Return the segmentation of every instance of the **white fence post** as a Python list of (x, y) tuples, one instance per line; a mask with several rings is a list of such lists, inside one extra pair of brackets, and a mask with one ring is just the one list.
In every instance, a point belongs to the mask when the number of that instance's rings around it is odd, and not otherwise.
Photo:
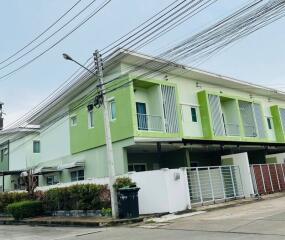
[(265, 193), (267, 193), (265, 183), (263, 172), (263, 169), (260, 163), (259, 167), (260, 165), (260, 168), (262, 179), (264, 189)]
[(232, 171), (232, 166), (229, 166), (231, 178), (232, 185), (233, 187), (234, 196), (236, 197), (237, 196), (236, 193), (235, 184), (234, 183)]
[(210, 169), (210, 167), (208, 167), (208, 172), (210, 184), (212, 197), (212, 198), (215, 203), (215, 198), (214, 193), (212, 179)]
[(279, 178), (278, 172), (277, 169), (276, 164), (274, 164), (275, 166), (276, 177), (278, 182), (279, 191), (281, 191), (280, 183)]
[(270, 169), (269, 164), (267, 166), (269, 174), (270, 180), (272, 191), (273, 193), (274, 191), (272, 180)]
[(226, 201), (226, 195), (224, 183), (223, 175), (221, 166), (219, 166), (220, 172), (221, 181), (222, 187), (224, 198)]
[(201, 205), (203, 203), (203, 199), (201, 185), (200, 181), (199, 172), (198, 168), (196, 168), (196, 172), (198, 184), (199, 190), (200, 199)]

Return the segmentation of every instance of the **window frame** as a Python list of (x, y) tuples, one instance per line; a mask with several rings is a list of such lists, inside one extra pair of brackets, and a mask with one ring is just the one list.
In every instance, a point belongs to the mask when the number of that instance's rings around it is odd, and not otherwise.
[[(83, 169), (79, 169), (75, 170), (71, 170), (70, 173), (71, 182), (76, 182), (85, 180), (85, 170)], [(80, 176), (79, 172), (80, 172), (83, 171), (83, 176), (84, 177)], [(74, 174), (76, 175), (74, 179), (72, 175)]]
[(95, 122), (94, 109), (90, 110), (87, 110), (88, 116), (88, 127), (89, 129), (93, 129), (95, 126)]
[[(49, 175), (47, 176), (46, 177), (46, 182), (47, 186), (55, 185), (59, 183), (60, 182), (58, 176), (54, 175)], [(48, 179), (51, 179), (51, 184), (48, 183)], [(57, 178), (57, 181), (55, 181), (55, 178)]]
[(197, 107), (191, 106), (190, 107), (191, 117), (191, 121), (194, 123), (198, 123), (198, 122)]
[[(116, 102), (114, 98), (108, 100), (109, 104), (109, 111), (110, 121), (115, 121), (117, 118), (117, 109)], [(113, 116), (113, 107), (111, 106), (114, 106), (115, 114), (115, 116)]]
[[(33, 153), (36, 153), (37, 154), (41, 152), (40, 140), (34, 140), (33, 143)], [(37, 148), (35, 147), (36, 145), (34, 144), (38, 144), (38, 149), (38, 151), (36, 151)]]
[(272, 130), (273, 128), (272, 123), (272, 119), (271, 121), (272, 117), (266, 117), (267, 126), (269, 130)]

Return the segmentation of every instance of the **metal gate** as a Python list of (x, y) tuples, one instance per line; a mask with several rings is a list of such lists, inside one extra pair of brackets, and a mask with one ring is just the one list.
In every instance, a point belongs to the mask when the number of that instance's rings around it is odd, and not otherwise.
[(254, 164), (252, 165), (251, 166), (251, 172), (252, 180), (254, 185), (254, 189), (256, 194), (268, 194), (276, 192), (285, 191), (285, 164)]
[(243, 189), (239, 167), (234, 165), (230, 166), (198, 167), (191, 168), (187, 168), (187, 173), (189, 190), (190, 194), (191, 203), (192, 205), (199, 204), (197, 205), (211, 204), (222, 201), (244, 197)]

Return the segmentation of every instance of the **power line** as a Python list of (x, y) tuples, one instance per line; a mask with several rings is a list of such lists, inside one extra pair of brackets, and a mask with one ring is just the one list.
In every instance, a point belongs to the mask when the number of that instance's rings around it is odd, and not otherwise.
[(1, 60), (0, 63), (1, 64), (2, 64), (6, 62), (31, 45), (35, 42), (51, 29), (67, 15), (83, 0), (79, 0), (70, 8), (54, 22), (32, 40), (25, 45), (14, 53), (5, 59)]
[(82, 26), (99, 12), (109, 3), (112, 1), (110, 0), (106, 0), (100, 7), (96, 9), (84, 20), (69, 32), (53, 44), (44, 51), (33, 58), (19, 67), (11, 71), (4, 75), (0, 76), (0, 80), (9, 76), (13, 74), (26, 67), (52, 49), (68, 37), (79, 28)]

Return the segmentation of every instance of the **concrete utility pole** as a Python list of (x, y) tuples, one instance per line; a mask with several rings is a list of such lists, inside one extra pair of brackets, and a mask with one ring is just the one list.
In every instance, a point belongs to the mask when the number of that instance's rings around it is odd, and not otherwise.
[(118, 216), (117, 192), (114, 188), (115, 178), (115, 168), (113, 152), (111, 135), (109, 115), (108, 105), (108, 101), (105, 94), (104, 96), (105, 87), (103, 79), (103, 62), (100, 54), (98, 50), (93, 53), (95, 65), (95, 73), (81, 64), (65, 53), (63, 55), (64, 59), (74, 62), (95, 76), (99, 79), (99, 83), (97, 86), (99, 89), (99, 94), (96, 98), (97, 103), (93, 103), (96, 107), (102, 103), (103, 108), (105, 135), (106, 148), (107, 162), (109, 177), (109, 183), (110, 187), (111, 199), (112, 214), (113, 218), (117, 218)]
[(117, 218), (118, 216), (117, 192), (114, 188), (115, 178), (115, 165), (114, 160), (112, 143), (110, 126), (109, 111), (109, 103), (107, 99), (107, 97), (104, 93), (105, 87), (103, 77), (103, 64), (101, 56), (98, 50), (96, 50), (93, 55), (94, 57), (96, 74), (99, 80), (99, 85), (98, 85), (100, 92), (101, 98), (102, 96), (103, 107), (104, 123), (105, 133), (106, 149), (107, 157), (107, 161), (109, 176), (109, 181), (111, 197), (112, 214), (113, 218)]

